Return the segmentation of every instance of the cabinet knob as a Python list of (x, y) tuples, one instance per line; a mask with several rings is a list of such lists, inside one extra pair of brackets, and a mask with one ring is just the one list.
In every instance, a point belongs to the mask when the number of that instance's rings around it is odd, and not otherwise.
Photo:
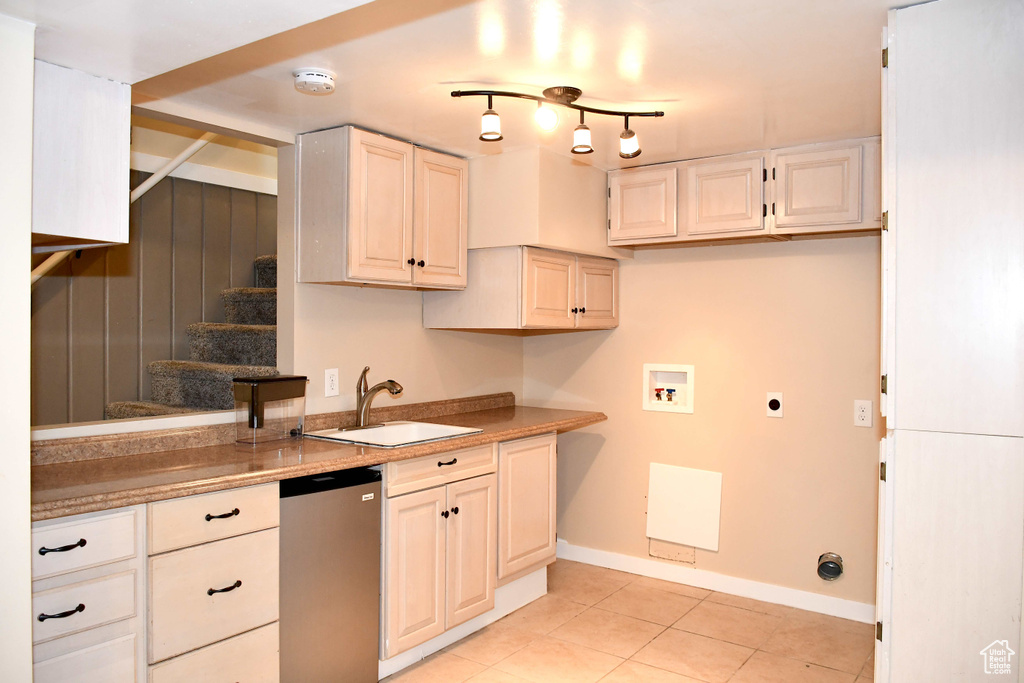
[(459, 509), (458, 506), (456, 506), (452, 508), (451, 512), (456, 515), (459, 513)]
[(584, 314), (586, 310), (585, 307), (581, 307), (579, 312), (581, 313), (579, 314)]
[(411, 265), (415, 265), (416, 261), (414, 258), (410, 258), (407, 260), (407, 264)]
[(425, 261), (423, 260), (419, 260), (416, 265), (417, 265), (420, 267), (425, 267)]
[(449, 517), (449, 513), (450, 514), (448, 510), (444, 510), (441, 512), (441, 516), (446, 519)]
[(572, 308), (571, 311), (574, 314), (578, 313), (578, 308)]

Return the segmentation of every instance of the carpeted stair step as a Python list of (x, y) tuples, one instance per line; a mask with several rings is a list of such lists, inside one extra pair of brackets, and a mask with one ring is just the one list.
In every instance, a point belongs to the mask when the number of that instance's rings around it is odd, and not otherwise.
[(125, 419), (180, 414), (196, 412), (196, 409), (185, 406), (163, 404), (146, 401), (123, 401), (106, 404), (104, 412), (104, 419)]
[(232, 385), (234, 377), (256, 377), (273, 376), (278, 374), (276, 367), (272, 366), (242, 365), (168, 360), (149, 363), (148, 368), (152, 381), (151, 397), (153, 402), (174, 405), (185, 405), (199, 409), (212, 410), (225, 410), (234, 408)]
[(226, 322), (231, 324), (250, 325), (276, 325), (276, 288), (233, 288), (222, 291), (221, 296), (224, 303)]
[(266, 255), (257, 257), (254, 262), (255, 274), (255, 286), (258, 288), (276, 288), (277, 282), (277, 255)]
[(242, 325), (223, 323), (196, 323), (188, 326), (187, 331), (191, 361), (227, 364), (259, 366), (276, 366), (276, 325)]

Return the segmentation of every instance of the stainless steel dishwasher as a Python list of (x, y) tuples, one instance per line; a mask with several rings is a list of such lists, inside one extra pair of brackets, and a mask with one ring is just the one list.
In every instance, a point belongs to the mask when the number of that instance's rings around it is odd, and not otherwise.
[(375, 683), (378, 679), (381, 525), (381, 474), (378, 468), (356, 468), (281, 481), (280, 560), (280, 662), (282, 683)]

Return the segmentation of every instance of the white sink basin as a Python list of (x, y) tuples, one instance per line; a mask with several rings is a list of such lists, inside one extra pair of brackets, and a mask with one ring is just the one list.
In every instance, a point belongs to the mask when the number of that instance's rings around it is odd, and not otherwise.
[(306, 433), (305, 436), (353, 444), (385, 448), (392, 448), (427, 442), (442, 440), (482, 432), (482, 428), (471, 428), (421, 422), (390, 422), (380, 426), (361, 429), (350, 429), (346, 430), (330, 429)]

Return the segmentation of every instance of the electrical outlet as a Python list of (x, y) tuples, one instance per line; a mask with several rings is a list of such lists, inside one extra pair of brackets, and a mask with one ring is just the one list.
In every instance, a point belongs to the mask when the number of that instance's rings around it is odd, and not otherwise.
[(783, 392), (767, 392), (767, 416), (769, 417), (782, 418), (784, 413), (783, 410)]
[(858, 427), (872, 427), (873, 423), (873, 402), (870, 400), (854, 400), (854, 425)]
[(324, 393), (325, 397), (338, 396), (339, 394), (339, 372), (337, 368), (327, 369), (325, 371)]

